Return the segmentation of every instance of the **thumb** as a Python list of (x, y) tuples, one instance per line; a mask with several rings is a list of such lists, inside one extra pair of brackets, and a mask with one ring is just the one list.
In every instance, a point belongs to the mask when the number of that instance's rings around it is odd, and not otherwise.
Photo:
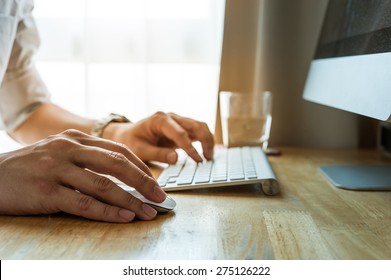
[(177, 159), (178, 159), (178, 155), (175, 149), (158, 147), (151, 145), (147, 144), (141, 148), (139, 157), (144, 161), (151, 161), (149, 160), (157, 161), (165, 163), (172, 164), (176, 163)]

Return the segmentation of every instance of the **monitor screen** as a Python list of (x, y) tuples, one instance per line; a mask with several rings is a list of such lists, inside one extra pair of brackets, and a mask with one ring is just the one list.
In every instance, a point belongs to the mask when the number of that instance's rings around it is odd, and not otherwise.
[[(385, 121), (390, 121), (391, 107), (391, 1), (387, 0), (330, 0), (328, 5), (314, 58), (311, 63), (304, 91), (304, 99), (311, 101)], [(321, 166), (322, 173), (337, 187), (356, 190), (391, 190), (391, 165), (381, 166), (363, 166)]]
[(330, 0), (325, 16), (314, 59), (311, 64), (304, 92), (304, 99), (381, 120), (390, 120), (391, 108), (391, 1), (385, 0)]

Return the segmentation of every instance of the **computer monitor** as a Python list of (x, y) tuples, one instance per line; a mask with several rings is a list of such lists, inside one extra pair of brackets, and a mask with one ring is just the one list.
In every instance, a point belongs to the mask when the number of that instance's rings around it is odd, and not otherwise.
[[(330, 0), (326, 12), (314, 59), (311, 63), (304, 91), (304, 99), (325, 105), (363, 115), (383, 121), (390, 121), (391, 107), (391, 1), (387, 0)], [(360, 190), (391, 190), (391, 165), (387, 166), (329, 166), (321, 168), (322, 172), (338, 187)]]

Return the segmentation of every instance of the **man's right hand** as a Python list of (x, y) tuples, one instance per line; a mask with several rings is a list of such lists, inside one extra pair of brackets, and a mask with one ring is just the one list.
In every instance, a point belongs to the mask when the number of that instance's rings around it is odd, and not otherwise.
[(64, 212), (85, 217), (91, 219), (112, 222), (130, 222), (136, 217), (143, 220), (152, 220), (156, 215), (156, 211), (119, 187), (109, 179), (99, 174), (105, 174), (110, 175), (135, 188), (149, 200), (162, 203), (167, 196), (153, 178), (147, 166), (124, 145), (107, 140), (90, 136), (75, 130), (68, 130), (60, 134), (52, 136), (46, 139), (21, 149), (0, 155), (0, 213), (11, 215), (36, 214), (49, 214), (59, 212)]

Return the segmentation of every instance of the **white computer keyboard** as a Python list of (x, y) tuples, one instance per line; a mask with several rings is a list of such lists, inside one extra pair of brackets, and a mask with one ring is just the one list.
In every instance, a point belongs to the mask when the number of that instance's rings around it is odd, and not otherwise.
[(226, 148), (222, 146), (216, 148), (214, 154), (214, 159), (211, 161), (205, 161), (202, 163), (197, 163), (182, 152), (176, 164), (166, 167), (157, 180), (160, 186), (166, 191), (170, 191), (192, 189), (210, 187), (217, 187), (233, 185), (240, 185), (260, 183), (264, 192), (269, 195), (276, 195), (279, 191), (279, 184), (268, 160), (266, 156), (260, 147), (244, 147)]

